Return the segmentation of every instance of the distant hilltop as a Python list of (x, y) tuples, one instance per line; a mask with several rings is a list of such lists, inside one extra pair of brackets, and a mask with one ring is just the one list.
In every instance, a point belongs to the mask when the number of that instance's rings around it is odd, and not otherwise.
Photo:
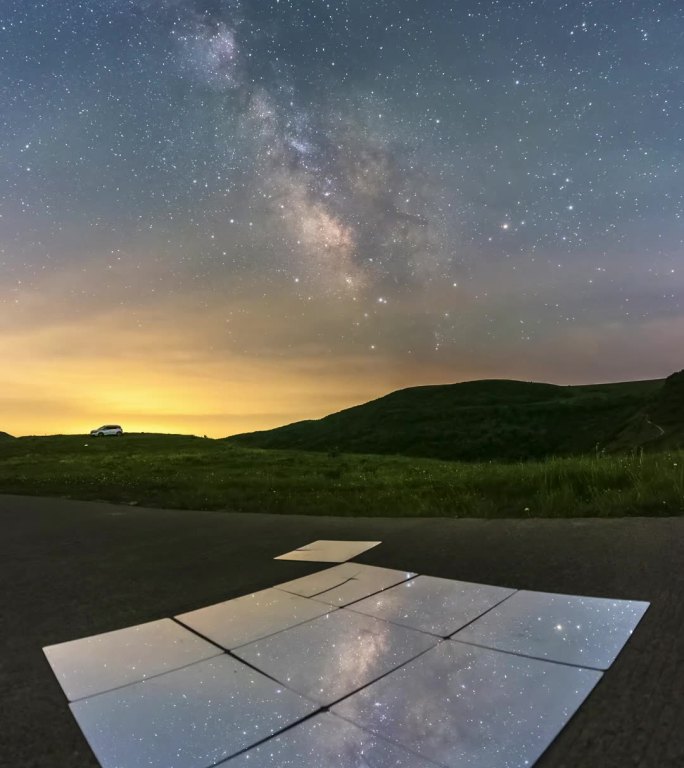
[[(100, 437), (91, 433), (80, 432), (76, 433), (57, 433), (49, 435), (31, 435), (13, 436), (5, 432), (0, 432), (0, 440), (7, 439), (15, 440), (13, 439), (24, 440), (39, 437), (64, 437), (68, 438), (77, 437), (81, 437), (85, 439), (91, 438), (94, 440), (102, 440), (106, 438)], [(181, 438), (204, 439), (199, 436), (190, 434), (180, 433), (146, 432), (122, 432), (128, 438)]]
[(684, 370), (665, 379), (579, 386), (566, 386), (508, 380), (486, 380), (444, 385), (414, 387), (393, 392), (376, 400), (335, 413), (318, 420), (302, 421), (271, 430), (241, 434), (226, 438), (229, 442), (248, 447), (336, 452), (389, 454), (459, 460), (484, 460), (511, 461), (588, 453), (603, 453), (642, 448), (647, 450), (684, 447)]

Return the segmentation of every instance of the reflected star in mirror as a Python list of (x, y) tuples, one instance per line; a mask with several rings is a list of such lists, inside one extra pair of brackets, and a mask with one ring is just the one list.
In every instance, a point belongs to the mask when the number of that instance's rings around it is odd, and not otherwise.
[(610, 599), (525, 591), (519, 591), (509, 599), (456, 634), (454, 639), (514, 653), (600, 669), (608, 669), (629, 638), (649, 606), (647, 602)]
[(499, 587), (426, 576), (419, 576), (352, 605), (349, 609), (422, 631), (446, 637), (511, 595), (516, 590)]
[(447, 640), (403, 667), (332, 707), (332, 712), (442, 765), (475, 768), (506, 768), (532, 765), (556, 736), (600, 679), (600, 672), (497, 652)]
[(254, 748), (222, 764), (216, 768), (357, 768), (368, 766), (375, 768), (436, 768), (435, 764), (419, 757), (412, 753), (329, 713), (322, 713), (306, 721)]
[(45, 647), (44, 652), (67, 698), (71, 701), (132, 683), (221, 654), (222, 650), (170, 619), (169, 618)]
[(439, 642), (436, 637), (341, 609), (335, 612), (235, 650), (235, 655), (292, 689), (324, 705), (329, 705), (419, 655)]
[(249, 747), (314, 712), (317, 706), (229, 656), (223, 655), (138, 683), (72, 703), (72, 712), (103, 768), (206, 768)]

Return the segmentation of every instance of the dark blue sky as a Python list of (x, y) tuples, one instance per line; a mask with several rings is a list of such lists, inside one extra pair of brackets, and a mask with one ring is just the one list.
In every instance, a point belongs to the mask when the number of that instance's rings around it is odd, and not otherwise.
[[(41, 4), (6, 0), (0, 7), (0, 315), (8, 408), (27, 430), (59, 401), (65, 425), (105, 412), (145, 421), (153, 391), (165, 392), (153, 421), (164, 426), (220, 423), (223, 433), (317, 414), (404, 385), (490, 376), (582, 382), (663, 376), (682, 366), (683, 294), (684, 11), (678, 2), (525, 2), (209, 0), (63, 0)], [(87, 376), (93, 365), (115, 368), (121, 378), (104, 384)], [(36, 385), (36, 370), (54, 370), (55, 388)]]

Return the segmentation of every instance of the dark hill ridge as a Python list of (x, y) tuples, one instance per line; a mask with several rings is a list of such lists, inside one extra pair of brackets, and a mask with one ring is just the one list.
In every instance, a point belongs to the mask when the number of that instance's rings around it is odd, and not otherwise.
[(666, 449), (684, 447), (684, 370), (668, 377), (653, 399), (631, 418), (616, 435), (608, 447), (609, 450), (623, 450), (635, 447)]
[(14, 436), (13, 436), (8, 433), (1, 431), (0, 432), (0, 440), (9, 439), (15, 439)]
[(681, 429), (684, 425), (684, 369), (669, 376), (665, 381), (653, 405), (649, 410), (649, 414), (652, 420), (663, 427), (667, 433), (668, 429)]
[[(681, 403), (682, 383), (670, 382), (677, 374), (666, 381), (660, 380), (579, 386), (568, 386), (505, 380), (486, 380), (444, 385), (414, 387), (393, 392), (376, 400), (332, 414), (319, 420), (302, 421), (272, 430), (238, 435), (226, 439), (243, 446), (320, 451), (391, 454), (465, 460), (513, 460), (541, 458), (551, 455), (566, 455), (660, 443), (676, 432), (681, 440), (683, 418), (675, 403)], [(656, 426), (662, 413), (668, 416), (667, 426)]]

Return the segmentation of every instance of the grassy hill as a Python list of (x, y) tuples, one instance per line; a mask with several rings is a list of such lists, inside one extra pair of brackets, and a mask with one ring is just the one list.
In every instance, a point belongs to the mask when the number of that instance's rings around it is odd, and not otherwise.
[(0, 431), (0, 440), (10, 440), (15, 439), (13, 436), (6, 432)]
[(355, 453), (394, 454), (452, 460), (477, 461), (487, 460), (510, 461), (617, 450), (648, 445), (671, 448), (683, 445), (684, 420), (682, 401), (682, 373), (660, 380), (579, 386), (567, 386), (504, 380), (486, 380), (447, 385), (415, 387), (397, 391), (373, 401), (315, 420), (299, 422), (271, 430), (237, 435), (226, 439), (233, 444), (248, 447)]

